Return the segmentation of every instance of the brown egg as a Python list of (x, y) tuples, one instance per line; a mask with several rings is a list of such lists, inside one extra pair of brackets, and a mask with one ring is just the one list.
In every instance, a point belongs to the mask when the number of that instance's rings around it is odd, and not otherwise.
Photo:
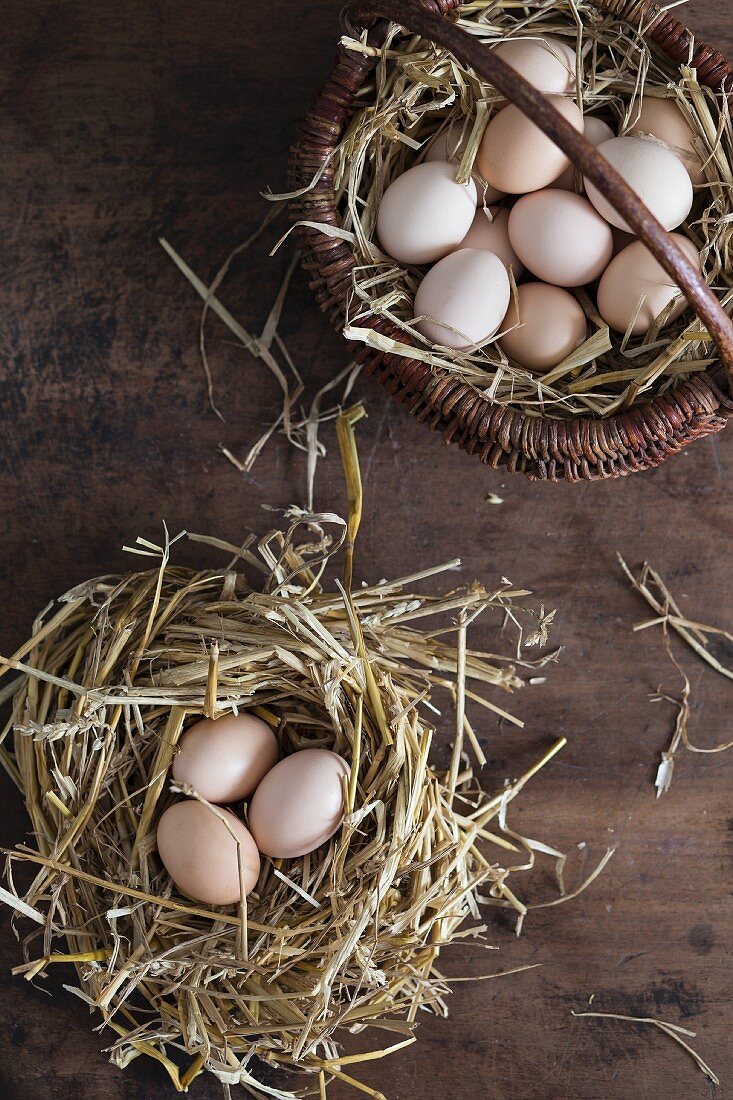
[(575, 78), (576, 55), (572, 47), (554, 37), (524, 39), (518, 38), (505, 41), (494, 47), (496, 54), (537, 89), (543, 92), (558, 94), (566, 92)]
[(485, 342), (498, 330), (509, 304), (510, 284), (505, 266), (498, 256), (485, 250), (461, 248), (437, 263), (427, 272), (416, 293), (414, 308), (417, 329), (432, 343), (461, 350)]
[(509, 210), (496, 206), (490, 208), (491, 218), (483, 207), (478, 208), (471, 227), (459, 247), (462, 249), (466, 248), (479, 249), (490, 252), (499, 257), (506, 266), (512, 268), (515, 279), (519, 279), (524, 271), (524, 266), (517, 256), (510, 242), (508, 231)]
[[(680, 160), (666, 148), (650, 140), (637, 137), (624, 136), (610, 139), (598, 145), (598, 151), (613, 167), (666, 229), (671, 230), (680, 225), (690, 212), (693, 201), (693, 191), (690, 179)], [(626, 231), (631, 227), (592, 183), (586, 179), (585, 187), (588, 197), (598, 211), (610, 224)]]
[[(549, 186), (570, 163), (569, 158), (517, 106), (509, 105), (492, 118), (488, 124), (478, 150), (476, 161), (478, 171), (490, 185), (508, 193), (521, 194)], [(583, 130), (583, 114), (572, 100), (556, 95), (549, 95), (548, 100), (579, 133)]]
[[(680, 294), (679, 288), (641, 241), (636, 240), (625, 248), (612, 260), (601, 279), (598, 289), (598, 309), (604, 320), (615, 332), (626, 333), (633, 319), (632, 335), (644, 335), (664, 308)], [(680, 233), (670, 235), (699, 271), (701, 266), (700, 257), (694, 244)], [(688, 306), (686, 299), (682, 296), (671, 312), (669, 322), (679, 317)], [(637, 309), (643, 296), (643, 302), (637, 314)]]
[(517, 290), (518, 313), (513, 299), (502, 325), (502, 330), (512, 328), (498, 341), (508, 357), (531, 371), (543, 373), (558, 365), (586, 340), (587, 326), (585, 314), (575, 299), (567, 290), (541, 282), (523, 283)]
[(256, 790), (249, 809), (249, 821), (252, 832), (260, 851), (274, 858), (293, 858), (309, 853), (331, 838), (341, 825), (344, 813), (342, 779), (349, 776), (349, 766), (339, 755), (328, 750), (308, 749), (286, 756), (270, 771)]
[(383, 195), (378, 212), (377, 232), (381, 246), (387, 254), (402, 264), (427, 264), (438, 260), (458, 246), (470, 227), (476, 210), (477, 196), (476, 185), (471, 178), (466, 185), (455, 182), (455, 166), (441, 161), (417, 164), (395, 179)]
[[(253, 889), (259, 876), (260, 858), (254, 839), (243, 823), (228, 810), (213, 810), (196, 800), (185, 800), (173, 804), (161, 815), (157, 830), (157, 843), (160, 859), (179, 890), (188, 897), (212, 905), (230, 905), (240, 900), (240, 885), (238, 850), (241, 854), (243, 887), (246, 895)], [(225, 817), (226, 825), (217, 814)]]
[[(613, 130), (604, 120), (592, 115), (585, 115), (584, 120), (584, 137), (595, 147), (615, 136)], [(552, 188), (575, 191), (575, 179), (576, 171), (572, 164), (552, 183)]]
[(262, 719), (250, 714), (228, 714), (214, 720), (204, 719), (191, 726), (180, 740), (179, 751), (173, 761), (172, 774), (176, 782), (189, 784), (207, 801), (215, 803), (229, 803), (242, 799), (251, 794), (264, 776), (278, 760), (278, 743), (271, 729)]
[(690, 176), (692, 184), (698, 185), (706, 181), (702, 160), (694, 145), (694, 132), (674, 99), (666, 98), (657, 98), (645, 94), (641, 110), (629, 132), (633, 136), (650, 135), (663, 141), (671, 147), (673, 153), (678, 157)]
[(511, 243), (519, 258), (538, 279), (558, 286), (575, 287), (594, 281), (601, 275), (612, 256), (613, 242), (611, 228), (585, 197), (565, 190), (548, 188), (522, 196), (513, 207), (509, 216), (508, 230)]
[[(424, 159), (425, 163), (437, 161), (443, 161), (458, 164), (462, 158), (471, 128), (470, 123), (466, 123), (465, 127), (458, 121), (441, 130), (431, 141)], [(503, 197), (503, 193), (492, 187), (478, 177), (474, 181), (477, 185), (479, 201), (483, 204), (488, 205)]]

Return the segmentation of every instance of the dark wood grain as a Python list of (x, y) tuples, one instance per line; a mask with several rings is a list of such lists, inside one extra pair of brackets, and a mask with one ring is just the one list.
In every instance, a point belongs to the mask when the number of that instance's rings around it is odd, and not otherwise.
[[(242, 477), (217, 452), (218, 442), (241, 454), (279, 405), (274, 381), (212, 326), (212, 360), (223, 425), (209, 411), (197, 350), (198, 304), (156, 242), (164, 233), (205, 279), (259, 222), (264, 206), (257, 193), (284, 180), (287, 144), (304, 107), (329, 71), (337, 29), (338, 2), (194, 2), (11, 0), (5, 4), (0, 82), (1, 427), (0, 522), (2, 526), (0, 651), (6, 653), (24, 637), (37, 610), (55, 595), (94, 573), (130, 566), (121, 544), (168, 527), (213, 532), (232, 540), (271, 521), (261, 505), (304, 502), (303, 465), (281, 439), (273, 442), (250, 477)], [(702, 1074), (662, 1034), (571, 1018), (586, 1006), (669, 1019), (698, 1031), (696, 1045), (728, 1085), (733, 1077), (730, 951), (733, 814), (730, 797), (733, 756), (681, 756), (671, 793), (657, 803), (651, 782), (671, 729), (673, 708), (649, 700), (650, 692), (679, 689), (657, 635), (629, 633), (645, 612), (619, 573), (614, 553), (655, 562), (691, 616), (732, 626), (729, 570), (733, 434), (702, 442), (658, 471), (611, 484), (539, 486), (487, 471), (439, 442), (366, 380), (357, 387), (371, 414), (360, 432), (368, 505), (357, 557), (357, 573), (371, 580), (461, 554), (466, 577), (510, 576), (559, 609), (555, 637), (566, 650), (544, 686), (526, 689), (515, 701), (526, 730), (484, 722), (492, 785), (518, 773), (557, 735), (567, 734), (570, 746), (516, 804), (516, 827), (571, 851), (567, 879), (574, 885), (611, 843), (618, 852), (601, 879), (575, 903), (531, 914), (521, 939), (490, 913), (492, 953), (460, 947), (445, 966), (458, 977), (541, 961), (540, 969), (492, 983), (455, 985), (451, 1021), (425, 1019), (413, 1048), (362, 1075), (394, 1100), (562, 1100), (686, 1100), (711, 1094)], [(110, 1066), (84, 1007), (53, 984), (54, 997), (8, 974), (19, 953), (6, 912), (0, 914), (1, 1087), (17, 1100), (160, 1097), (168, 1086), (156, 1067), (137, 1062), (124, 1074)], [(311, 393), (345, 363), (343, 348), (311, 301), (304, 275), (296, 276), (282, 328)], [(234, 267), (222, 297), (245, 325), (262, 327), (288, 258), (268, 259), (264, 243)], [(704, 745), (730, 737), (730, 688), (685, 656), (695, 690), (691, 732)], [(725, 4), (693, 0), (685, 16), (708, 40), (733, 53)], [(17, 793), (3, 781), (2, 843), (17, 842), (27, 827)], [(318, 504), (341, 509), (346, 502), (334, 453), (319, 474)], [(535, 900), (554, 896), (549, 876), (541, 870), (532, 889)], [(221, 1094), (213, 1080), (195, 1087), (202, 1099)], [(484, 502), (489, 490), (505, 499), (500, 507)], [(334, 1085), (328, 1096), (340, 1100), (349, 1093)]]

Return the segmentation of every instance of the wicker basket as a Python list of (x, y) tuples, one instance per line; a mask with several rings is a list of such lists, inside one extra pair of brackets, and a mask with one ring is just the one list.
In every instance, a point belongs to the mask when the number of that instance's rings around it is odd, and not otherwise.
[[(733, 392), (733, 325), (708, 286), (637, 197), (588, 142), (567, 123), (535, 89), (486, 48), (444, 16), (458, 6), (458, 0), (355, 0), (344, 11), (343, 21), (352, 35), (365, 27), (373, 44), (383, 42), (389, 20), (446, 48), (532, 118), (612, 203), (678, 284), (715, 339), (719, 357), (715, 364), (649, 401), (607, 419), (538, 417), (490, 401), (468, 383), (420, 361), (355, 345), (353, 354), (409, 412), (488, 465), (522, 472), (532, 479), (577, 481), (616, 477), (656, 466), (698, 438), (721, 431), (733, 409), (726, 392)], [(290, 185), (301, 191), (322, 171), (320, 178), (293, 203), (294, 219), (339, 225), (331, 170), (322, 166), (339, 141), (358, 102), (358, 94), (375, 62), (341, 48), (333, 73), (302, 124), (291, 153)], [(646, 33), (676, 64), (692, 63), (700, 82), (718, 91), (733, 73), (722, 54), (694, 38), (683, 24), (647, 0), (593, 0), (595, 6), (637, 27), (643, 25)], [(298, 234), (318, 302), (339, 330), (343, 329), (356, 258), (348, 244), (301, 225)], [(388, 321), (374, 317), (371, 325), (390, 337), (398, 334)]]

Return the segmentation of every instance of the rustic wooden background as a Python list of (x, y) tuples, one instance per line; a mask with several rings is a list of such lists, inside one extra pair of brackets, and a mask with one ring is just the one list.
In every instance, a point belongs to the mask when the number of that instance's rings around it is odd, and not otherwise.
[[(130, 566), (123, 542), (188, 527), (234, 540), (271, 522), (262, 506), (303, 502), (303, 462), (278, 438), (249, 477), (241, 476), (216, 450), (220, 441), (241, 455), (279, 405), (274, 381), (213, 326), (211, 334), (216, 393), (227, 423), (216, 420), (207, 405), (197, 346), (198, 303), (156, 241), (164, 233), (206, 279), (264, 213), (259, 191), (283, 184), (288, 141), (305, 106), (328, 71), (338, 30), (338, 0), (283, 0), (150, 2), (146, 0), (4, 0), (0, 72), (0, 369), (2, 653), (19, 643), (45, 601), (92, 574)], [(490, 471), (441, 443), (364, 379), (357, 388), (371, 415), (359, 428), (368, 497), (357, 571), (374, 580), (461, 554), (467, 578), (507, 575), (559, 609), (555, 638), (566, 650), (544, 687), (529, 688), (515, 700), (525, 731), (490, 723), (482, 729), (491, 757), (489, 785), (515, 775), (560, 733), (571, 743), (516, 805), (516, 827), (569, 850), (568, 881), (578, 883), (610, 844), (618, 851), (601, 879), (575, 903), (533, 914), (521, 939), (491, 914), (493, 953), (461, 948), (445, 966), (460, 976), (540, 961), (542, 967), (498, 982), (456, 985), (450, 1022), (425, 1019), (413, 1048), (362, 1075), (394, 1100), (506, 1100), (677, 1100), (711, 1095), (711, 1087), (683, 1052), (656, 1030), (571, 1017), (586, 1006), (677, 1021), (697, 1032), (696, 1046), (729, 1087), (733, 1079), (730, 953), (733, 811), (729, 794), (733, 756), (681, 756), (671, 793), (654, 800), (655, 767), (672, 729), (673, 709), (649, 695), (680, 688), (656, 632), (633, 636), (629, 627), (646, 613), (616, 567), (617, 549), (636, 565), (647, 557), (661, 570), (690, 616), (731, 626), (730, 579), (732, 435), (705, 441), (659, 470), (613, 484), (540, 486)], [(83, 1006), (53, 983), (54, 996), (8, 975), (20, 952), (3, 911), (0, 936), (0, 1086), (7, 1097), (139, 1098), (165, 1095), (166, 1078), (142, 1059), (123, 1074), (109, 1065)], [(312, 393), (345, 363), (345, 349), (319, 314), (299, 274), (287, 304), (282, 329)], [(262, 327), (288, 258), (267, 259), (264, 241), (234, 267), (222, 297), (245, 325)], [(705, 745), (730, 736), (731, 687), (683, 654), (693, 685), (692, 733)], [(692, 0), (685, 16), (703, 37), (733, 51), (728, 3)], [(17, 793), (4, 781), (1, 842), (15, 843), (27, 828)], [(333, 449), (318, 478), (318, 504), (341, 509), (344, 491)], [(530, 891), (535, 901), (553, 896), (549, 874), (542, 869)], [(196, 1083), (199, 1098), (220, 1095), (214, 1081)], [(484, 502), (489, 490), (504, 498), (501, 507)]]

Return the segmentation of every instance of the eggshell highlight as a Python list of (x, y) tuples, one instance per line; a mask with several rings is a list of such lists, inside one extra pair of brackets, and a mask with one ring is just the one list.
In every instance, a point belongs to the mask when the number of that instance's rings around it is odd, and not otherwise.
[(498, 330), (509, 304), (510, 284), (505, 265), (499, 257), (488, 251), (461, 248), (434, 265), (425, 276), (416, 293), (414, 309), (418, 330), (433, 343), (456, 349), (461, 349), (485, 342)]
[[(669, 150), (653, 141), (637, 137), (625, 136), (613, 138), (600, 144), (597, 150), (629, 185), (665, 229), (671, 230), (680, 225), (690, 212), (693, 201), (693, 190), (690, 177), (679, 159)], [(598, 211), (611, 225), (629, 232), (630, 226), (592, 183), (586, 179), (585, 186), (588, 197)]]
[(559, 189), (544, 189), (521, 197), (511, 210), (508, 221), (508, 229), (510, 241), (518, 257), (538, 279), (558, 286), (575, 287), (594, 281), (601, 275), (611, 258), (613, 250), (613, 240), (611, 228), (585, 197)]
[(518, 312), (513, 299), (502, 325), (503, 330), (519, 324), (498, 341), (506, 355), (531, 371), (543, 373), (558, 365), (586, 339), (587, 321), (582, 309), (573, 296), (564, 289), (539, 282), (521, 284), (517, 292)]
[[(517, 106), (509, 105), (503, 109), (488, 123), (478, 151), (476, 162), (479, 173), (490, 185), (508, 193), (519, 194), (537, 190), (551, 184), (570, 163), (569, 158)], [(583, 114), (573, 101), (558, 95), (549, 95), (548, 100), (579, 133), (583, 130)]]
[[(244, 893), (248, 893), (254, 888), (260, 873), (260, 856), (253, 837), (243, 823), (228, 810), (213, 810), (196, 800), (185, 800), (173, 804), (161, 815), (157, 830), (157, 843), (160, 859), (179, 890), (188, 897), (212, 905), (229, 905), (240, 901), (240, 882), (238, 860), (238, 847), (241, 852)], [(224, 815), (227, 825), (216, 814)]]
[(377, 234), (381, 245), (385, 252), (402, 264), (426, 264), (436, 261), (458, 246), (469, 229), (475, 213), (477, 200), (476, 185), (471, 178), (466, 185), (455, 182), (456, 166), (440, 161), (417, 164), (395, 179), (385, 192), (379, 208), (377, 220)]
[(249, 807), (249, 825), (260, 851), (274, 858), (294, 858), (309, 853), (330, 839), (342, 824), (344, 810), (342, 779), (349, 775), (349, 766), (341, 756), (328, 750), (306, 749), (285, 757), (267, 774), (255, 792)]
[(214, 719), (204, 719), (191, 726), (183, 735), (179, 744), (179, 751), (173, 760), (172, 773), (175, 782), (189, 784), (206, 800), (215, 803), (230, 803), (244, 798), (253, 792), (257, 785), (278, 759), (278, 747), (276, 738), (269, 726), (261, 719), (252, 714), (228, 715)]
[(547, 93), (561, 94), (565, 92), (574, 80), (575, 74), (575, 52), (571, 47), (555, 38), (542, 38), (524, 39), (518, 38), (505, 41), (494, 47), (495, 53), (538, 90)]
[[(626, 333), (633, 319), (632, 334), (637, 336), (645, 334), (662, 311), (681, 291), (642, 242), (637, 240), (627, 246), (609, 264), (599, 284), (597, 297), (599, 313), (610, 327), (620, 333)], [(700, 257), (694, 244), (680, 233), (670, 235), (699, 271), (701, 267)], [(673, 309), (667, 323), (677, 319), (689, 305), (682, 296)], [(637, 309), (643, 294), (644, 301), (637, 315)]]

